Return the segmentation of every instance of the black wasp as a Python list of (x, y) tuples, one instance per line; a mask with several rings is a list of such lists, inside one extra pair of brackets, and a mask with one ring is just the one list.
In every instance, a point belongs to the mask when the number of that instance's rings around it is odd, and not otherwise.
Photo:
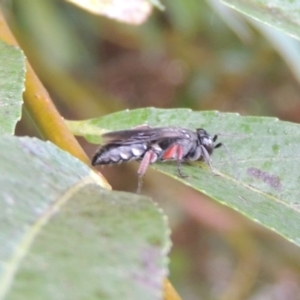
[(184, 128), (176, 127), (163, 127), (153, 128), (147, 125), (144, 125), (133, 129), (120, 131), (116, 131), (107, 133), (102, 136), (106, 143), (99, 148), (92, 159), (92, 166), (121, 163), (134, 160), (141, 161), (138, 171), (138, 192), (140, 191), (142, 183), (142, 179), (149, 165), (158, 161), (167, 161), (172, 160), (177, 162), (177, 168), (180, 177), (185, 177), (181, 171), (181, 163), (189, 161), (204, 161), (211, 167), (210, 158), (214, 149), (222, 146), (222, 143), (215, 144), (218, 137), (217, 135), (213, 136), (209, 135), (206, 130), (200, 128), (193, 131)]

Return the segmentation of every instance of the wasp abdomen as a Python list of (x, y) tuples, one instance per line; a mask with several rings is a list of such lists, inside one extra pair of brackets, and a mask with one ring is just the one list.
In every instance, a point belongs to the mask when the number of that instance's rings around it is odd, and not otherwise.
[(96, 165), (115, 164), (133, 160), (137, 160), (141, 159), (147, 150), (147, 146), (144, 142), (140, 144), (130, 145), (121, 145), (109, 144), (105, 145), (98, 150), (93, 158), (92, 163), (92, 165)]

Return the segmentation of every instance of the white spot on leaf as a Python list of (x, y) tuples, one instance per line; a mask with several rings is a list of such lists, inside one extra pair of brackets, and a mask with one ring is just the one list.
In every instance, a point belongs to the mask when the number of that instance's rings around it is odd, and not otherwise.
[(143, 23), (149, 16), (152, 10), (152, 6), (149, 0), (145, 0), (66, 0), (72, 3), (95, 14), (99, 14), (119, 21), (137, 25)]

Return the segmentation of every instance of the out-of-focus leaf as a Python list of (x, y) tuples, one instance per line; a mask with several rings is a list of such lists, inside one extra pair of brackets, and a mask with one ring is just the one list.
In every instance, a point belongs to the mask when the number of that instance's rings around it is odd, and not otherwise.
[(6, 133), (13, 134), (15, 129), (16, 123), (20, 120), (23, 100), (22, 99), (22, 94), (24, 90), (25, 72), (25, 58), (23, 52), (17, 48), (0, 41), (0, 60), (1, 58), (0, 70), (0, 134)]
[(285, 32), (298, 39), (300, 39), (300, 1), (292, 1), (280, 0), (276, 1), (262, 0), (220, 0), (225, 4), (257, 20), (281, 30)]
[[(52, 69), (71, 68), (80, 63), (91, 60), (91, 53), (86, 48), (87, 46), (81, 38), (79, 30), (70, 24), (68, 19), (56, 1), (49, 1), (31, 0), (29, 7), (27, 1), (16, 1), (14, 4), (14, 10), (18, 15), (17, 19), (21, 24), (20, 33), (20, 39), (23, 45), (25, 53), (28, 53), (33, 64), (37, 64), (31, 56), (37, 56), (37, 59), (46, 64), (45, 68), (49, 69), (49, 63)], [(77, 20), (78, 27), (80, 22), (81, 21)]]
[(161, 8), (159, 1), (155, 0), (150, 1), (146, 0), (126, 0), (128, 1), (119, 0), (66, 0), (85, 9), (93, 13), (103, 15), (110, 18), (115, 19), (119, 21), (128, 23), (138, 25), (146, 21), (152, 11), (152, 3)]
[(179, 126), (193, 129), (201, 127), (207, 129), (211, 134), (220, 133), (219, 140), (223, 142), (229, 150), (234, 161), (232, 161), (224, 148), (216, 149), (212, 157), (212, 165), (218, 176), (212, 173), (204, 163), (193, 163), (183, 166), (183, 173), (189, 176), (185, 179), (179, 178), (176, 169), (176, 163), (162, 163), (153, 165), (154, 168), (208, 195), (221, 203), (233, 208), (249, 218), (273, 230), (299, 246), (300, 242), (300, 218), (299, 201), (300, 197), (299, 184), (300, 179), (298, 150), (300, 143), (300, 127), (296, 124), (280, 121), (274, 118), (258, 117), (243, 117), (236, 114), (212, 112), (196, 112), (186, 109), (176, 109), (168, 110), (148, 108), (129, 111), (124, 111), (97, 119), (78, 122), (69, 122), (71, 128), (81, 127), (81, 134), (89, 138), (93, 142), (99, 142), (99, 137), (92, 136), (98, 128), (100, 133), (109, 130), (124, 129), (147, 123), (151, 126)]
[(151, 4), (152, 2), (152, 5), (157, 7), (158, 9), (163, 10), (165, 9), (164, 5), (162, 5), (162, 3), (158, 0), (148, 0)]
[(249, 18), (251, 22), (270, 42), (273, 46), (276, 51), (278, 52), (289, 67), (298, 81), (300, 83), (300, 43), (296, 40), (285, 34), (261, 23), (256, 21)]
[(237, 13), (229, 8), (225, 6), (218, 0), (208, 0), (207, 2), (219, 16), (227, 25), (243, 42), (248, 43), (253, 39), (251, 30), (245, 20)]
[[(247, 18), (271, 43), (276, 51), (280, 54), (294, 74), (297, 80), (300, 82), (300, 58), (299, 51), (300, 45), (298, 41), (288, 36), (284, 33), (279, 31), (253, 19), (254, 18)], [(217, 0), (209, 0), (208, 4), (212, 6), (215, 12), (217, 12), (224, 21), (244, 42), (249, 42), (251, 39), (251, 32), (245, 23), (236, 16), (235, 17), (234, 11), (223, 5)]]
[(106, 191), (98, 184), (98, 176), (85, 165), (75, 158), (51, 144), (34, 139), (3, 136), (0, 141), (0, 299), (7, 299), (152, 299), (161, 299), (163, 279), (166, 275), (166, 255), (170, 245), (165, 218), (153, 202), (144, 197), (132, 194)]

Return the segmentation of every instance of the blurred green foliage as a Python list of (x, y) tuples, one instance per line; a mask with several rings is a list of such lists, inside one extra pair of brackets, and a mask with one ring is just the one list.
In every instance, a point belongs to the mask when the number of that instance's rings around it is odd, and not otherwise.
[[(90, 14), (63, 1), (15, 0), (8, 3), (9, 13), (26, 53), (52, 94), (57, 96), (58, 106), (71, 109), (71, 117), (75, 114), (77, 118), (96, 116), (119, 109), (150, 106), (163, 107), (189, 107), (200, 110), (215, 109), (223, 111), (234, 111), (245, 114), (256, 115), (275, 115), (283, 119), (297, 121), (298, 93), (298, 84), (292, 72), (264, 37), (260, 35), (257, 29), (239, 15), (221, 4), (217, 3), (226, 13), (227, 18), (221, 20), (222, 12), (215, 9), (216, 3), (211, 7), (206, 1), (187, 0), (165, 1), (166, 12), (156, 10), (148, 21), (142, 26), (132, 26)], [(299, 45), (289, 44), (282, 41), (288, 47), (297, 49)], [(235, 25), (236, 31), (231, 30), (233, 21)], [(92, 101), (91, 107), (85, 104)], [(284, 103), (279, 99), (287, 99)]]

